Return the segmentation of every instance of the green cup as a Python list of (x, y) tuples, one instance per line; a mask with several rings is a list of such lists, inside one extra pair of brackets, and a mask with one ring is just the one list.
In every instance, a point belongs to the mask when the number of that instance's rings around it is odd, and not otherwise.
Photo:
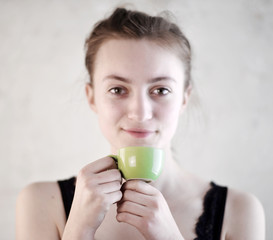
[(116, 161), (118, 168), (121, 172), (122, 176), (127, 180), (134, 179), (140, 179), (146, 181), (153, 181), (157, 179), (161, 174), (164, 162), (164, 152), (162, 149), (150, 147), (138, 146), (134, 146), (132, 147), (127, 147), (119, 149), (117, 155), (111, 155)]

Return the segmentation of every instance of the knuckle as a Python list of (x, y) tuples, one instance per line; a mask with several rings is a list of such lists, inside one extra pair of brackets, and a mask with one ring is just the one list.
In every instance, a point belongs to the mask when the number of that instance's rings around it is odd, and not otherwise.
[(108, 156), (104, 158), (105, 164), (110, 167), (113, 167), (115, 162), (114, 161), (112, 157)]
[(111, 157), (106, 157), (102, 160), (104, 160), (105, 164), (109, 165), (108, 166), (112, 164), (113, 160)]
[(117, 220), (120, 222), (126, 222), (127, 218), (127, 217), (126, 213), (121, 212), (121, 214), (120, 212), (117, 216)]
[(139, 228), (142, 229), (148, 230), (150, 228), (149, 224), (150, 226), (149, 219), (148, 218), (144, 218), (143, 221), (142, 220), (139, 224)]
[(121, 174), (119, 170), (115, 169), (113, 171), (112, 169), (113, 178), (120, 181), (121, 179)]
[(84, 189), (88, 189), (89, 187), (89, 183), (88, 178), (84, 176), (81, 174), (77, 176), (77, 183), (75, 184), (79, 185)]
[(97, 204), (98, 205), (103, 208), (105, 208), (109, 205), (107, 199), (102, 194), (98, 194), (98, 192), (94, 192), (94, 197)]
[(152, 221), (153, 220), (160, 218), (160, 215), (159, 210), (155, 210), (157, 211), (153, 211), (152, 217)]
[(150, 211), (149, 215), (146, 216), (147, 221), (150, 222), (154, 219), (156, 218), (156, 212), (154, 211)]
[(90, 171), (89, 167), (86, 166), (82, 168), (79, 172), (77, 176), (77, 180), (82, 181), (89, 181), (93, 179), (95, 174), (94, 174), (91, 172)]
[(156, 191), (154, 195), (155, 195), (155, 197), (159, 199), (163, 197), (161, 192), (160, 191)]
[(155, 209), (159, 209), (160, 208), (160, 204), (159, 201), (156, 200), (152, 202), (152, 208)]
[(94, 174), (93, 177), (94, 177), (93, 181), (96, 182), (105, 182), (105, 176), (99, 173), (98, 174)]
[(150, 216), (143, 219), (145, 220), (140, 222), (142, 223), (139, 223), (142, 225), (140, 226), (143, 230), (144, 229), (149, 232), (149, 231), (153, 230), (154, 226), (154, 222), (152, 218)]
[(128, 181), (128, 186), (127, 184), (128, 188), (133, 189), (135, 190), (140, 189), (142, 188), (141, 183), (141, 181), (137, 180), (132, 180)]
[(90, 191), (92, 198), (93, 199), (98, 200), (96, 201), (100, 202), (102, 198), (101, 194), (98, 190), (98, 189), (95, 188)]
[(123, 213), (122, 214), (123, 220), (126, 222), (130, 222), (131, 217), (130, 214), (129, 214), (125, 212)]
[(131, 191), (129, 190), (125, 190), (123, 194), (123, 197), (125, 200), (130, 199), (131, 193)]
[(125, 201), (123, 207), (126, 209), (128, 209), (130, 205), (131, 204), (127, 201)]
[(137, 189), (141, 189), (143, 186), (143, 182), (141, 181), (136, 181), (135, 184), (135, 188)]
[(79, 179), (83, 179), (86, 178), (87, 173), (87, 169), (88, 168), (84, 167), (79, 171), (77, 178)]
[(127, 201), (123, 202), (123, 203), (120, 208), (121, 211), (125, 211), (128, 210), (129, 206), (128, 202)]
[(118, 201), (120, 201), (122, 199), (123, 195), (121, 191), (118, 191), (117, 194)]
[(121, 186), (121, 185), (119, 181), (115, 181), (114, 184), (114, 189), (120, 190)]
[(123, 196), (121, 191), (119, 191), (116, 193), (116, 197), (115, 202), (117, 202), (121, 200)]

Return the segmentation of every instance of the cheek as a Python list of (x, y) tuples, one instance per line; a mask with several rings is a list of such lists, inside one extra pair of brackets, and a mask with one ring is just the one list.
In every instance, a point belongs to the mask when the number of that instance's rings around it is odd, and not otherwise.
[(102, 101), (97, 105), (98, 107), (98, 116), (101, 128), (102, 127), (107, 128), (109, 129), (110, 127), (111, 126), (115, 125), (118, 120), (119, 120), (123, 113), (123, 109), (120, 104), (115, 104), (115, 102), (105, 100), (107, 101)]
[(160, 120), (161, 119), (165, 122), (175, 122), (179, 117), (181, 109), (181, 106), (180, 101), (174, 101), (176, 102), (172, 102), (162, 105), (161, 104), (158, 108), (158, 112), (160, 116)]
[(111, 139), (113, 139), (115, 135), (115, 130), (114, 125), (115, 127), (116, 119), (115, 112), (105, 108), (100, 108), (100, 110), (97, 114), (98, 118), (98, 121), (101, 132), (106, 139), (111, 142)]
[(175, 132), (177, 127), (181, 109), (179, 104), (175, 105), (171, 104), (172, 105), (161, 106), (159, 111), (157, 112), (159, 113), (158, 117), (160, 120), (167, 135), (168, 134), (173, 135)]

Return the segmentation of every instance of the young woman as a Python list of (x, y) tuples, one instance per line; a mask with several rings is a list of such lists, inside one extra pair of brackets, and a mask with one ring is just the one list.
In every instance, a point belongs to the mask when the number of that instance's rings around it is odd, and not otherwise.
[(265, 239), (265, 228), (263, 208), (257, 199), (251, 195), (243, 193), (200, 179), (180, 168), (172, 156), (170, 149), (170, 142), (176, 130), (179, 117), (185, 111), (192, 88), (191, 72), (191, 50), (189, 42), (176, 25), (161, 17), (154, 17), (138, 12), (117, 8), (109, 18), (103, 20), (97, 24), (86, 42), (86, 66), (90, 75), (90, 81), (86, 86), (86, 94), (91, 109), (97, 114), (101, 130), (111, 146), (112, 154), (116, 153), (119, 148), (127, 146), (151, 146), (165, 149), (167, 154), (164, 169), (160, 177), (153, 184), (138, 180), (123, 180), (114, 160), (107, 156), (94, 161), (83, 167), (75, 178), (57, 182), (31, 184), (20, 193), (17, 206), (17, 239), (64, 239), (127, 239), (166, 240), (199, 239), (260, 240)]

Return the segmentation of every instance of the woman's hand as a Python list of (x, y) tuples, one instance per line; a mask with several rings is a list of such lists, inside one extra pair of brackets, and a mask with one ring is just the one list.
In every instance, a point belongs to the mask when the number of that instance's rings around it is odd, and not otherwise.
[(75, 193), (70, 213), (62, 239), (93, 239), (96, 231), (102, 222), (111, 205), (117, 202), (122, 198), (122, 194), (120, 190), (121, 186), (121, 175), (119, 170), (118, 170), (114, 161), (111, 157), (105, 157), (89, 164), (82, 169), (78, 175), (77, 178)]
[(124, 222), (129, 224), (137, 228), (142, 234), (146, 240), (151, 240), (180, 239), (182, 240), (183, 238), (170, 211), (167, 203), (160, 191), (155, 188), (147, 183), (143, 181), (137, 180), (130, 180), (125, 183), (122, 188), (123, 194), (123, 198), (118, 204), (117, 213), (117, 217), (116, 217), (119, 222)]

